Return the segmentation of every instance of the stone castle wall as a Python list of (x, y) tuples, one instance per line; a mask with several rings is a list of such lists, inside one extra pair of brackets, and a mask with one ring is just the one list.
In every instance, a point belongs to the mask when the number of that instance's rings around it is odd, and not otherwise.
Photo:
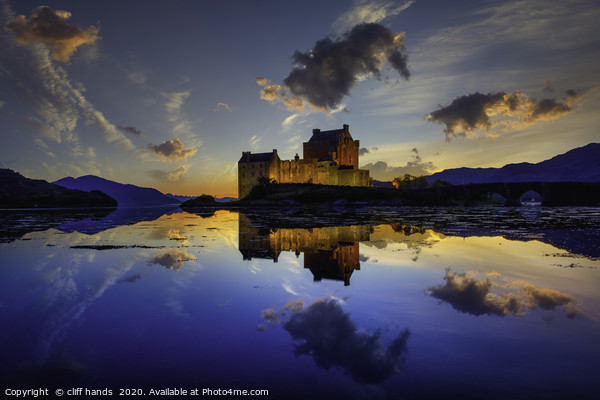
[(272, 178), (279, 183), (310, 183), (327, 185), (370, 186), (369, 171), (358, 169), (359, 159), (359, 141), (352, 139), (347, 125), (341, 130), (328, 131), (322, 132), (318, 129), (313, 130), (313, 138), (303, 144), (303, 158), (296, 157), (292, 160), (280, 160), (276, 148), (270, 153), (259, 153), (243, 152), (242, 157), (238, 163), (238, 197), (242, 198), (248, 195), (260, 177)]

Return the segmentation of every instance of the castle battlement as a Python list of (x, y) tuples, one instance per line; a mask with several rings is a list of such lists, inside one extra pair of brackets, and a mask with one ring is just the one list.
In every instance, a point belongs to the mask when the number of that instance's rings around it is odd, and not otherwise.
[(280, 160), (276, 149), (267, 153), (260, 153), (242, 152), (242, 156), (238, 162), (238, 195), (240, 199), (246, 196), (257, 183), (260, 176), (275, 180), (280, 183), (311, 183), (329, 185), (362, 186), (370, 186), (369, 171), (358, 169), (359, 159), (359, 141), (353, 139), (350, 134), (348, 125), (343, 125), (342, 129), (323, 131), (319, 129), (313, 129), (313, 133), (309, 141), (303, 143), (303, 158), (296, 157), (292, 160)]

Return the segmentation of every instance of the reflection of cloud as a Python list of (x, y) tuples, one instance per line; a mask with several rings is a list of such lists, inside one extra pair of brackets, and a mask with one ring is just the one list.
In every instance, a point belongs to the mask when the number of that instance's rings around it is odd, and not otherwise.
[(20, 44), (25, 45), (29, 45), (35, 42), (40, 41), (46, 44), (52, 51), (52, 58), (58, 61), (68, 62), (71, 56), (77, 49), (80, 46), (87, 43), (93, 44), (99, 37), (97, 27), (92, 26), (85, 30), (77, 26), (69, 25), (66, 21), (70, 18), (71, 13), (67, 11), (52, 10), (45, 6), (39, 6), (28, 20), (24, 15), (20, 15), (12, 22), (6, 25), (6, 28), (14, 33), (16, 41)]
[(500, 277), (497, 273), (489, 274), (484, 278), (477, 279), (472, 274), (456, 273), (447, 268), (444, 279), (447, 283), (430, 288), (428, 292), (431, 296), (446, 302), (458, 311), (479, 316), (484, 314), (502, 316), (507, 315), (522, 316), (535, 309), (553, 310), (564, 305), (568, 318), (573, 318), (581, 314), (572, 297), (552, 289), (539, 289), (528, 283), (520, 280), (497, 283), (490, 279)]
[[(377, 384), (386, 380), (401, 369), (404, 359), (408, 337), (410, 333), (407, 329), (398, 335), (386, 348), (381, 339), (381, 334), (379, 330), (371, 334), (359, 330), (351, 319), (349, 314), (344, 311), (339, 301), (332, 298), (324, 298), (316, 301), (307, 308), (303, 308), (303, 301), (290, 301), (284, 308), (283, 314), (287, 311), (291, 311), (291, 315), (283, 324), (284, 329), (289, 332), (295, 341), (294, 352), (296, 356), (307, 355), (311, 356), (319, 367), (327, 369), (336, 366), (358, 383), (369, 384)], [(274, 309), (263, 310), (263, 318), (267, 310), (267, 317), (279, 317)]]
[(277, 311), (271, 308), (270, 309), (266, 309), (261, 311), (261, 317), (267, 322), (276, 324), (280, 322), (279, 316)]
[(195, 256), (187, 253), (187, 249), (182, 250), (176, 249), (165, 249), (158, 252), (149, 262), (149, 264), (157, 264), (169, 269), (177, 271), (182, 267), (185, 261), (198, 260)]

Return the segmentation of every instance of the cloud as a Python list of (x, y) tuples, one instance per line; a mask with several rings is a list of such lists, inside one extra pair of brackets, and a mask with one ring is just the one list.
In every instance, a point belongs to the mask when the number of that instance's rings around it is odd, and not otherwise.
[(285, 130), (290, 129), (294, 122), (300, 115), (301, 114), (295, 113), (297, 114), (293, 114), (285, 118), (281, 125), (281, 127)]
[(178, 138), (174, 138), (173, 140), (168, 140), (164, 142), (159, 145), (155, 145), (151, 144), (147, 146), (162, 159), (166, 161), (176, 161), (182, 159), (187, 161), (187, 157), (194, 155), (197, 151), (197, 149), (186, 149), (182, 141)]
[(117, 129), (122, 132), (128, 134), (130, 134), (134, 136), (139, 136), (137, 137), (145, 136), (143, 132), (139, 129), (133, 126), (117, 126)]
[(218, 102), (217, 108), (214, 110), (217, 111), (226, 110), (230, 112), (232, 112), (232, 111), (231, 107), (227, 104), (222, 102)]
[(478, 279), (471, 274), (462, 273), (454, 273), (448, 268), (444, 278), (445, 284), (429, 288), (428, 293), (433, 297), (448, 303), (458, 311), (478, 316), (483, 315), (490, 315), (503, 316), (507, 315), (522, 316), (538, 308), (545, 310), (554, 310), (562, 305), (567, 313), (567, 317), (571, 319), (579, 316), (581, 312), (572, 297), (552, 289), (539, 289), (525, 281), (517, 280), (513, 281), (505, 280), (498, 283), (489, 278), (499, 278), (498, 274), (490, 274), (483, 278)]
[(161, 265), (165, 268), (170, 269), (177, 271), (182, 267), (185, 261), (198, 260), (195, 256), (187, 253), (187, 249), (181, 250), (172, 248), (170, 249), (165, 249), (158, 252), (148, 263), (151, 264)]
[(370, 153), (369, 149), (367, 148), (360, 148), (359, 151), (359, 156), (361, 156), (365, 154)]
[(248, 145), (251, 151), (256, 151), (259, 147), (262, 139), (256, 135), (254, 135), (249, 139), (248, 144)]
[(355, 0), (352, 8), (341, 15), (332, 25), (335, 32), (340, 33), (344, 32), (352, 27), (362, 23), (377, 23), (391, 16), (397, 15), (412, 5), (414, 1), (410, 0), (399, 2), (393, 1), (379, 0)]
[(387, 28), (377, 23), (367, 23), (358, 25), (338, 39), (327, 37), (316, 42), (314, 48), (304, 53), (297, 50), (293, 56), (295, 65), (292, 71), (283, 81), (283, 85), (273, 84), (263, 78), (257, 79), (257, 83), (265, 87), (261, 90), (261, 98), (273, 103), (280, 102), (286, 105), (289, 110), (303, 110), (306, 101), (317, 111), (332, 112), (341, 109), (343, 99), (350, 94), (350, 90), (361, 80), (372, 77), (380, 80), (383, 68), (386, 63), (404, 79), (408, 79), (410, 75), (407, 64), (407, 57), (404, 53), (404, 34), (392, 32)]
[(72, 54), (76, 51), (78, 47), (84, 44), (93, 44), (99, 37), (97, 27), (92, 26), (85, 30), (77, 26), (69, 25), (66, 20), (70, 18), (71, 13), (67, 11), (52, 10), (45, 6), (40, 6), (33, 13), (29, 20), (24, 15), (20, 15), (12, 22), (6, 25), (6, 29), (12, 31), (17, 42), (22, 45), (29, 45), (35, 42), (42, 41), (52, 52), (52, 58), (58, 61), (68, 62)]
[[(115, 143), (126, 150), (134, 150), (133, 144), (90, 103), (83, 94), (86, 88), (72, 82), (65, 69), (55, 63), (52, 59), (48, 46), (36, 41), (27, 46), (15, 46), (13, 38), (6, 35), (0, 35), (0, 47), (4, 53), (0, 63), (0, 79), (7, 81), (30, 105), (37, 115), (28, 117), (28, 122), (32, 124), (38, 132), (58, 143), (67, 143), (74, 148), (80, 147), (79, 136), (76, 132), (76, 128), (81, 120), (86, 125), (95, 125), (100, 128), (105, 140), (110, 143)], [(4, 4), (0, 13), (0, 25), (5, 25), (7, 21), (14, 21), (16, 18), (8, 5)]]
[(165, 104), (166, 110), (171, 114), (178, 112), (181, 108), (185, 100), (191, 95), (191, 91), (186, 91), (166, 93), (160, 93), (168, 100)]
[(196, 134), (194, 131), (194, 123), (182, 109), (184, 103), (191, 94), (191, 90), (184, 90), (184, 91), (165, 93), (160, 94), (167, 99), (165, 106), (167, 114), (167, 119), (173, 126), (171, 131), (174, 136), (183, 137), (187, 142), (192, 141), (194, 147), (199, 147), (202, 145), (202, 141), (198, 139)]
[(402, 369), (410, 332), (406, 329), (393, 339), (387, 347), (383, 343), (380, 330), (370, 333), (360, 330), (350, 318), (350, 314), (344, 311), (339, 300), (331, 298), (317, 299), (308, 308), (303, 308), (303, 301), (290, 301), (279, 314), (273, 309), (264, 310), (268, 318), (279, 321), (279, 315), (284, 315), (288, 310), (292, 314), (283, 322), (283, 326), (296, 342), (294, 346), (294, 354), (298, 356), (307, 355), (313, 358), (317, 366), (326, 369), (334, 367), (340, 369), (355, 381), (362, 384), (380, 384)]
[(181, 166), (176, 169), (171, 171), (156, 170), (152, 170), (148, 172), (150, 176), (154, 177), (156, 179), (160, 180), (175, 181), (179, 181), (182, 175), (186, 173), (188, 169), (184, 166)]
[(271, 84), (263, 78), (258, 78), (256, 82), (260, 85), (265, 87), (260, 91), (260, 98), (273, 103), (281, 102), (287, 107), (289, 111), (302, 111), (304, 108), (304, 103), (299, 97), (291, 95), (281, 85), (275, 84)]
[(280, 323), (280, 320), (277, 311), (271, 308), (270, 309), (266, 309), (261, 311), (261, 317), (266, 321), (270, 323), (274, 323), (275, 324)]
[(551, 98), (539, 100), (534, 99), (519, 91), (508, 94), (502, 92), (483, 94), (478, 92), (456, 98), (451, 104), (432, 112), (427, 116), (428, 120), (445, 126), (446, 139), (449, 140), (458, 135), (474, 137), (474, 131), (488, 131), (497, 126), (502, 125), (515, 128), (528, 126), (540, 120), (545, 121), (555, 119), (573, 112), (573, 107), (587, 91), (568, 90), (563, 104)]
[(423, 162), (417, 148), (411, 149), (413, 160), (406, 163), (406, 165), (394, 167), (389, 165), (384, 161), (378, 161), (374, 163), (369, 163), (361, 166), (361, 169), (368, 169), (370, 172), (370, 176), (376, 179), (385, 181), (394, 179), (396, 177), (401, 177), (407, 174), (415, 176), (429, 175), (437, 167), (431, 162)]
[(552, 83), (548, 80), (544, 80), (544, 85), (543, 92), (548, 93), (553, 93), (554, 91), (554, 89)]

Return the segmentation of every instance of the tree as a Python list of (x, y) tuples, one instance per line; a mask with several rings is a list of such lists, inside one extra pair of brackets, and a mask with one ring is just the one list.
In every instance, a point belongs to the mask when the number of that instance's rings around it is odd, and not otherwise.
[(400, 189), (418, 189), (427, 187), (428, 183), (425, 176), (421, 176), (417, 177), (409, 174), (405, 174), (402, 178), (398, 177), (394, 178), (392, 184), (395, 188)]

